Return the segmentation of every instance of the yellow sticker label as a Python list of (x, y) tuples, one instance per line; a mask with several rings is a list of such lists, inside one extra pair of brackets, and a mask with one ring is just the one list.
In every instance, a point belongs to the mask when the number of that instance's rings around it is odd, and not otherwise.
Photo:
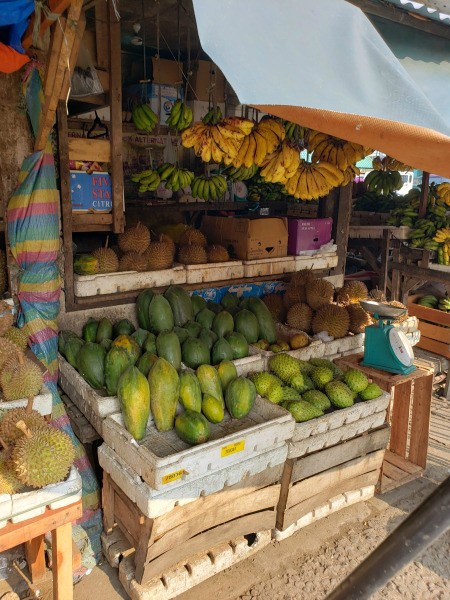
[(230, 444), (221, 448), (221, 458), (226, 457), (235, 453), (237, 453), (243, 451), (245, 446), (245, 440), (241, 440), (241, 441)]
[(180, 469), (182, 470), (175, 471), (166, 475), (162, 477), (162, 484), (167, 484), (182, 478), (185, 472), (184, 469)]

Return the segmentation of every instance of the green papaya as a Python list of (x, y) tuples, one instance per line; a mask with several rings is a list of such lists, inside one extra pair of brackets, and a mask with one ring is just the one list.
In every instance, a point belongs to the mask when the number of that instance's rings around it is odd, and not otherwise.
[(257, 395), (255, 386), (251, 380), (244, 377), (238, 377), (228, 385), (225, 395), (225, 403), (228, 411), (232, 418), (240, 419), (245, 417), (251, 410), (254, 404)]
[(216, 314), (217, 314), (223, 311), (223, 307), (219, 304), (215, 302), (211, 301), (208, 301), (206, 307), (210, 310), (211, 310)]
[(167, 361), (163, 358), (158, 358), (149, 373), (148, 378), (150, 389), (150, 405), (156, 428), (160, 431), (168, 431), (174, 428), (175, 415), (179, 397), (179, 389), (180, 385), (178, 373), (174, 367)]
[(99, 263), (98, 259), (93, 256), (89, 254), (78, 254), (74, 256), (73, 263), (73, 269), (76, 274), (81, 275), (91, 275), (99, 273)]
[(130, 336), (134, 333), (135, 329), (134, 325), (127, 319), (123, 319), (113, 324), (113, 339), (121, 335), (125, 335)]
[(175, 326), (173, 330), (176, 335), (177, 335), (181, 345), (190, 337), (189, 331), (186, 329), (182, 327)]
[(103, 339), (108, 339), (112, 340), (113, 336), (113, 328), (112, 324), (110, 320), (106, 318), (102, 318), (99, 322), (96, 334), (96, 343), (100, 343)]
[(236, 314), (240, 311), (240, 308), (237, 306), (230, 306), (226, 309), (233, 317), (234, 318)]
[(90, 317), (83, 327), (82, 331), (82, 335), (83, 339), (87, 342), (91, 342), (95, 343), (98, 326), (99, 324), (97, 320)]
[(168, 301), (172, 309), (175, 325), (181, 327), (187, 322), (193, 320), (194, 318), (193, 308), (189, 294), (180, 286), (172, 285), (165, 291), (164, 296)]
[(197, 338), (200, 333), (202, 329), (202, 326), (198, 323), (194, 321), (190, 321), (192, 322), (189, 322), (184, 325), (184, 329), (188, 330), (189, 337), (193, 338)]
[(80, 349), (77, 356), (77, 367), (80, 374), (93, 389), (100, 389), (104, 387), (105, 380), (104, 367), (104, 361), (106, 354), (106, 350), (98, 344), (91, 342), (86, 342)]
[(159, 334), (156, 339), (156, 347), (158, 356), (167, 360), (178, 371), (181, 367), (181, 348), (179, 340), (176, 334), (172, 331), (164, 331)]
[(233, 294), (229, 292), (226, 292), (220, 303), (224, 308), (225, 310), (229, 310), (230, 307), (237, 307), (239, 303), (239, 299), (238, 299), (237, 295)]
[(210, 352), (208, 347), (202, 340), (195, 338), (189, 338), (183, 343), (182, 350), (183, 363), (190, 368), (195, 369), (201, 365), (210, 363)]
[(226, 389), (231, 381), (232, 381), (238, 377), (237, 369), (234, 363), (230, 361), (223, 361), (216, 366), (217, 370), (221, 383), (223, 392), (225, 393)]
[(153, 297), (150, 303), (149, 310), (149, 330), (157, 335), (163, 331), (172, 331), (174, 326), (174, 316), (170, 305), (167, 299), (162, 295), (158, 294)]
[(216, 334), (219, 338), (223, 337), (234, 330), (234, 320), (230, 313), (226, 311), (222, 311), (215, 316), (212, 325), (212, 329)]
[(176, 417), (175, 424), (175, 430), (179, 438), (186, 443), (190, 445), (195, 445), (207, 442), (210, 436), (210, 427), (206, 418), (201, 413), (194, 411), (188, 410)]
[(219, 400), (213, 396), (209, 395), (203, 395), (202, 403), (201, 407), (201, 411), (206, 418), (211, 422), (216, 424), (221, 422), (224, 418), (224, 404)]
[(78, 337), (73, 331), (69, 330), (60, 330), (58, 336), (58, 351), (61, 355), (65, 356), (65, 346), (68, 340), (72, 337)]
[(100, 343), (101, 346), (107, 351), (109, 351), (112, 345), (112, 340), (110, 339), (106, 339), (105, 337)]
[(213, 331), (208, 329), (202, 328), (202, 329), (198, 337), (201, 341), (205, 343), (210, 352), (215, 342), (217, 341), (218, 337)]
[(148, 377), (149, 372), (152, 367), (155, 363), (158, 358), (156, 354), (149, 352), (144, 352), (138, 360), (136, 364), (137, 368), (142, 372), (144, 376)]
[(124, 348), (127, 352), (130, 358), (131, 364), (135, 364), (141, 354), (141, 350), (139, 346), (135, 340), (128, 335), (121, 335), (112, 341), (112, 347), (119, 347)]
[(139, 327), (136, 331), (131, 334), (131, 336), (138, 344), (142, 349), (150, 332), (146, 330)]
[(230, 345), (232, 349), (233, 357), (232, 355), (233, 360), (244, 358), (248, 356), (249, 352), (249, 345), (246, 339), (243, 334), (236, 332), (232, 332), (225, 337), (225, 339)]
[(148, 330), (150, 329), (149, 316), (149, 306), (152, 299), (154, 295), (153, 289), (146, 289), (140, 292), (136, 300), (136, 314), (138, 323), (141, 328)]
[(75, 336), (69, 338), (65, 345), (65, 355), (66, 359), (72, 367), (77, 368), (77, 358), (79, 351), (85, 342), (79, 338)]
[(202, 404), (202, 394), (199, 382), (195, 374), (184, 370), (180, 375), (180, 402), (185, 410), (192, 410), (197, 412), (201, 412)]
[(143, 345), (142, 350), (145, 352), (150, 352), (156, 354), (156, 335), (150, 332), (147, 336)]
[(259, 326), (257, 317), (249, 310), (245, 309), (241, 309), (237, 314), (234, 319), (234, 330), (239, 333), (243, 334), (249, 344), (253, 344), (257, 342), (259, 338)]
[(211, 329), (212, 327), (213, 322), (216, 315), (214, 312), (207, 308), (200, 310), (195, 319), (199, 324), (203, 327), (207, 329)]
[(148, 379), (134, 366), (129, 366), (121, 376), (118, 382), (117, 391), (117, 395), (120, 403), (126, 429), (132, 435), (135, 440), (141, 440), (145, 435), (147, 424), (150, 414), (150, 389)]
[(263, 301), (258, 298), (250, 298), (249, 305), (249, 310), (257, 317), (259, 328), (259, 337), (266, 340), (271, 344), (275, 343), (277, 338), (275, 324), (272, 316), (269, 310)]
[(204, 308), (206, 308), (206, 300), (200, 296), (194, 293), (191, 297), (191, 302), (193, 309), (193, 313), (194, 317)]
[(104, 369), (105, 373), (105, 384), (107, 393), (111, 396), (117, 395), (117, 389), (119, 380), (121, 376), (131, 365), (131, 360), (127, 351), (123, 348), (114, 345), (107, 353), (105, 357)]
[(211, 352), (211, 361), (213, 365), (216, 365), (223, 361), (229, 361), (233, 360), (233, 351), (231, 346), (225, 338), (219, 337), (213, 346)]
[(196, 371), (196, 375), (200, 385), (203, 394), (209, 395), (213, 396), (222, 402), (223, 402), (223, 395), (221, 383), (219, 376), (216, 369), (210, 365), (200, 365)]
[(240, 300), (239, 307), (242, 310), (248, 310), (249, 308), (250, 297), (245, 297)]

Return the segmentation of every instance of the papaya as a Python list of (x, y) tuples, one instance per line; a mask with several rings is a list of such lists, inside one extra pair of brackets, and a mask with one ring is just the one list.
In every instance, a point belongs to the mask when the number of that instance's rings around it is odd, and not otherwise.
[(243, 334), (237, 332), (233, 332), (228, 334), (225, 338), (230, 345), (232, 349), (233, 355), (233, 360), (244, 358), (248, 356), (249, 352), (249, 345), (246, 339)]
[(216, 424), (221, 422), (224, 418), (224, 404), (219, 400), (213, 396), (205, 394), (203, 397), (201, 407), (201, 411), (206, 418), (212, 423)]
[(198, 337), (198, 339), (205, 343), (209, 350), (210, 352), (215, 342), (217, 341), (218, 337), (214, 332), (208, 329), (202, 328), (202, 329)]
[(96, 343), (101, 343), (105, 339), (113, 339), (113, 328), (112, 324), (110, 320), (106, 318), (102, 318), (98, 323), (98, 327), (96, 333)]
[(129, 366), (121, 376), (118, 382), (117, 391), (117, 395), (120, 403), (126, 429), (132, 435), (135, 440), (141, 440), (145, 435), (147, 424), (150, 414), (150, 389), (148, 379), (134, 366)]
[(189, 294), (180, 286), (172, 285), (165, 291), (164, 296), (168, 301), (172, 309), (175, 325), (181, 327), (187, 322), (193, 320), (194, 318), (193, 308)]
[(66, 359), (72, 367), (77, 368), (77, 358), (79, 351), (85, 342), (78, 337), (72, 336), (74, 337), (69, 338), (65, 345), (65, 355)]
[(221, 382), (218, 374), (216, 369), (212, 366), (208, 365), (202, 365), (197, 368), (196, 373), (201, 389), (203, 394), (210, 395), (216, 398), (222, 402), (224, 401), (223, 396)]
[(72, 337), (78, 337), (73, 331), (69, 330), (60, 330), (58, 336), (58, 351), (61, 355), (65, 356), (65, 346), (68, 340)]
[(252, 297), (249, 302), (249, 310), (257, 317), (259, 328), (259, 337), (266, 340), (271, 344), (275, 343), (277, 338), (275, 324), (272, 316), (269, 310), (263, 301), (258, 298)]
[(179, 389), (180, 385), (178, 372), (166, 359), (159, 357), (148, 374), (148, 379), (150, 387), (150, 406), (156, 428), (160, 431), (168, 431), (174, 428), (175, 415), (179, 397)]
[(154, 333), (149, 332), (146, 338), (142, 348), (143, 351), (146, 352), (156, 353), (156, 337)]
[(191, 302), (193, 310), (193, 313), (194, 317), (204, 308), (206, 308), (206, 300), (202, 297), (194, 293), (191, 297)]
[(113, 324), (113, 339), (121, 335), (131, 336), (132, 333), (134, 333), (135, 329), (134, 325), (127, 319), (123, 319)]
[(229, 310), (230, 307), (238, 307), (239, 301), (238, 296), (229, 292), (226, 292), (220, 303), (224, 308), (225, 310)]
[(201, 412), (202, 406), (202, 394), (199, 382), (195, 374), (184, 370), (180, 375), (180, 402), (185, 410), (192, 410), (197, 412)]
[(100, 343), (101, 346), (107, 351), (109, 351), (112, 345), (112, 340), (110, 339), (104, 338)]
[(237, 369), (234, 363), (230, 361), (223, 361), (216, 366), (217, 370), (220, 380), (222, 387), (224, 394), (230, 382), (238, 377)]
[(211, 352), (211, 361), (213, 365), (215, 365), (223, 361), (231, 361), (233, 358), (233, 351), (231, 346), (225, 338), (219, 337), (213, 346)]
[(188, 330), (189, 337), (193, 338), (197, 338), (200, 333), (202, 329), (202, 326), (198, 323), (194, 321), (190, 321), (184, 325), (184, 329)]
[(220, 304), (213, 301), (208, 301), (206, 307), (210, 310), (211, 310), (216, 314), (217, 314), (223, 311), (223, 307)]
[(176, 334), (172, 331), (164, 331), (159, 334), (156, 339), (156, 347), (158, 356), (167, 360), (178, 371), (181, 367), (181, 348), (179, 340)]
[(119, 335), (112, 343), (112, 347), (120, 347), (124, 348), (127, 352), (130, 358), (131, 364), (135, 364), (141, 354), (141, 350), (139, 346), (135, 340), (131, 336), (127, 335)]
[(245, 309), (241, 309), (236, 315), (234, 319), (234, 330), (244, 336), (249, 344), (253, 344), (257, 342), (259, 338), (259, 326), (257, 317), (249, 310)]
[(226, 311), (222, 311), (215, 316), (211, 328), (216, 334), (219, 338), (223, 337), (234, 330), (234, 320), (230, 313)]
[(167, 299), (163, 295), (157, 294), (152, 299), (149, 306), (149, 330), (157, 335), (163, 331), (172, 331), (174, 326), (174, 319), (171, 307)]
[(99, 261), (95, 257), (90, 254), (78, 254), (74, 256), (73, 263), (73, 269), (75, 274), (82, 275), (91, 275), (99, 273)]
[(255, 386), (251, 380), (244, 377), (238, 377), (228, 385), (225, 395), (225, 403), (228, 411), (232, 418), (240, 419), (245, 417), (251, 410), (254, 404), (257, 395)]
[(146, 352), (141, 355), (136, 364), (137, 368), (142, 372), (144, 376), (148, 377), (148, 373), (158, 358), (156, 354), (150, 352)]
[(244, 297), (246, 298), (242, 298), (239, 303), (239, 308), (242, 310), (248, 310), (249, 308), (250, 297)]
[(83, 339), (87, 342), (91, 342), (95, 343), (98, 325), (99, 324), (97, 320), (90, 317), (84, 325), (82, 331), (82, 335)]
[(179, 438), (186, 443), (190, 445), (195, 445), (207, 442), (210, 436), (210, 427), (208, 421), (201, 413), (195, 411), (187, 410), (185, 412), (177, 416), (175, 423), (175, 430)]
[(237, 306), (229, 306), (226, 310), (234, 317), (240, 310), (241, 309)]
[(188, 330), (182, 327), (175, 326), (173, 330), (176, 334), (179, 340), (181, 345), (190, 337)]
[(107, 353), (105, 357), (104, 369), (105, 373), (105, 384), (107, 393), (111, 396), (117, 395), (117, 389), (119, 380), (121, 376), (131, 365), (131, 359), (129, 354), (124, 348), (117, 346), (113, 346)]
[(140, 292), (136, 300), (136, 314), (138, 323), (141, 328), (148, 330), (150, 329), (149, 316), (149, 306), (152, 299), (155, 293), (150, 289), (146, 289)]
[(182, 350), (182, 356), (184, 364), (190, 368), (195, 369), (201, 365), (210, 363), (210, 352), (208, 347), (202, 340), (195, 338), (189, 338), (183, 343)]
[(205, 308), (200, 311), (195, 318), (196, 322), (197, 322), (203, 327), (207, 329), (211, 329), (215, 316), (216, 316), (214, 312), (207, 308)]
[(77, 356), (77, 367), (80, 374), (91, 387), (95, 389), (100, 389), (104, 387), (105, 380), (104, 369), (104, 361), (107, 351), (98, 344), (91, 342), (86, 342), (80, 349)]
[(139, 327), (136, 331), (131, 334), (131, 337), (137, 342), (141, 349), (142, 347), (143, 349), (146, 340), (150, 332), (146, 330)]

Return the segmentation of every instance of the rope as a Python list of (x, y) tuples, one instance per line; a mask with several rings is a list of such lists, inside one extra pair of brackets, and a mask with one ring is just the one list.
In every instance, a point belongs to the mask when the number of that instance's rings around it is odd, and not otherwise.
[(54, 21), (58, 19), (60, 15), (51, 11), (48, 7), (45, 0), (34, 0), (35, 10), (35, 17), (32, 36), (32, 43), (36, 48), (40, 35), (40, 31), (42, 16), (42, 12), (45, 18)]

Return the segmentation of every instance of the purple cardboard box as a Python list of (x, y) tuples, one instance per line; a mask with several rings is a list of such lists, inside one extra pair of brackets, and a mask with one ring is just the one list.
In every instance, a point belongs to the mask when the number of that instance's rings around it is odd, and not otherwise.
[(331, 240), (332, 218), (314, 219), (296, 219), (290, 218), (288, 221), (288, 255), (297, 255), (302, 251), (318, 249)]

